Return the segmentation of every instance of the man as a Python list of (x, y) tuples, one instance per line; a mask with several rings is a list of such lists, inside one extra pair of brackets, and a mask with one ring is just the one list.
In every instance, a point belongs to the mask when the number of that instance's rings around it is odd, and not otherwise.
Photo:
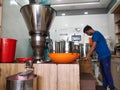
[(110, 88), (110, 90), (114, 90), (114, 86), (112, 77), (111, 72), (111, 54), (106, 42), (105, 38), (104, 37), (99, 31), (95, 31), (91, 26), (87, 25), (86, 27), (85, 25), (83, 32), (88, 35), (91, 36), (92, 36), (92, 42), (93, 42), (91, 47), (88, 53), (87, 54), (86, 59), (90, 58), (90, 57), (92, 54), (94, 50), (95, 50), (98, 55), (98, 58), (100, 62), (100, 66), (102, 77), (103, 82), (103, 86), (106, 90), (108, 85)]

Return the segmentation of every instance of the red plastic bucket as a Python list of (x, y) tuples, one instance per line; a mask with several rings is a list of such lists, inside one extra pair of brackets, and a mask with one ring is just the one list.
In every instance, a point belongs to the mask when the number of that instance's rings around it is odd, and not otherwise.
[(2, 63), (9, 62), (14, 62), (15, 52), (16, 48), (16, 44), (17, 40), (16, 39), (4, 38), (0, 38), (0, 62), (4, 62)]

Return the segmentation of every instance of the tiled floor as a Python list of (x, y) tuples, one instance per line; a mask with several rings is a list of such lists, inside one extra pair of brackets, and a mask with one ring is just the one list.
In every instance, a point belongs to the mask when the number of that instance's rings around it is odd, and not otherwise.
[(96, 86), (96, 90), (106, 90), (101, 86)]
[[(97, 89), (98, 88), (97, 90), (105, 90), (100, 88), (102, 88), (102, 82), (97, 79), (96, 78), (98, 85)], [(107, 90), (110, 90), (108, 87)]]

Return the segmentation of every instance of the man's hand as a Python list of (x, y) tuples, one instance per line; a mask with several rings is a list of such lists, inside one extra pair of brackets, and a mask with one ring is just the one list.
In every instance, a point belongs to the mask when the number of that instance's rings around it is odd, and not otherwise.
[(91, 60), (91, 57), (85, 57), (85, 60)]
[(86, 58), (89, 59), (93, 53), (96, 47), (97, 43), (95, 42), (93, 42), (92, 46), (87, 54)]
[(89, 57), (82, 57), (81, 60), (87, 60), (85, 61), (92, 59)]

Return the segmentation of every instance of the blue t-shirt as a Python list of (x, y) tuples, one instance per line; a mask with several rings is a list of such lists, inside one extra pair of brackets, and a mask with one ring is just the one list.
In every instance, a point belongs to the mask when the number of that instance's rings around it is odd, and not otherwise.
[(105, 38), (104, 37), (99, 31), (95, 31), (93, 34), (92, 39), (92, 41), (97, 43), (95, 50), (98, 55), (98, 59), (100, 60), (105, 58), (109, 56), (111, 56), (111, 54), (106, 42)]

